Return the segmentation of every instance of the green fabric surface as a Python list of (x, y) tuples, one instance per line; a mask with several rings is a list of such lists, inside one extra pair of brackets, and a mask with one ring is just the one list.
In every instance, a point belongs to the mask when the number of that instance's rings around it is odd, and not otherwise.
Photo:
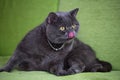
[(120, 80), (120, 78), (118, 74), (120, 74), (120, 71), (113, 71), (109, 73), (82, 73), (73, 75), (67, 76), (58, 77), (54, 75), (46, 73), (47, 72), (37, 71), (26, 72), (22, 71), (14, 71), (11, 73), (4, 72), (1, 74), (0, 72), (0, 80)]
[(57, 11), (58, 7), (57, 8), (58, 4), (58, 0), (45, 0), (47, 1), (41, 0), (0, 0), (0, 56), (4, 56), (8, 55), (6, 56), (13, 54), (14, 50), (15, 50), (16, 46), (28, 31), (29, 31), (36, 26), (37, 26), (44, 21), (47, 16), (49, 12), (53, 11)]
[(120, 70), (120, 36), (120, 0), (60, 0), (60, 4), (59, 9), (61, 11), (67, 11), (75, 8), (79, 8), (80, 9), (78, 14), (77, 17), (80, 22), (81, 28), (80, 26), (80, 30), (78, 36), (82, 41), (88, 44), (93, 47), (96, 52), (98, 57), (102, 60), (109, 61), (113, 66), (113, 70)]
[[(4, 72), (0, 73), (0, 80), (120, 80), (120, 76), (118, 75), (120, 75), (120, 71), (115, 71), (104, 73), (99, 72), (91, 73), (90, 72), (86, 73), (79, 73), (74, 75), (64, 76), (59, 77), (54, 75), (47, 72), (41, 71), (19, 71), (14, 69), (11, 73), (7, 72)], [(0, 67), (2, 67), (8, 60), (9, 56), (7, 57), (2, 57), (4, 56), (0, 57)]]

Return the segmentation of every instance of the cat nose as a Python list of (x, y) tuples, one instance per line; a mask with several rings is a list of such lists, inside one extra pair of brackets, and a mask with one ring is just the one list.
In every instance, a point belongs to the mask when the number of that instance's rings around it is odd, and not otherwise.
[(75, 37), (75, 33), (73, 32), (69, 32), (68, 35), (69, 40), (70, 39)]

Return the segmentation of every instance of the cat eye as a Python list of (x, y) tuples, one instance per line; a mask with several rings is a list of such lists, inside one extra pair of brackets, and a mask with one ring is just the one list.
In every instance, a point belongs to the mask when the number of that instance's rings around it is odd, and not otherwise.
[(65, 30), (65, 27), (61, 26), (63, 27), (60, 27), (60, 30), (63, 31)]
[(72, 24), (72, 28), (75, 29), (76, 27), (75, 23), (73, 26)]

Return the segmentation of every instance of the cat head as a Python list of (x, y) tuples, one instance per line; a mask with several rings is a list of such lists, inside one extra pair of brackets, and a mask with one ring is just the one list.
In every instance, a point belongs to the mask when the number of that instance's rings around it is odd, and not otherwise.
[(73, 40), (71, 39), (75, 38), (79, 28), (79, 23), (76, 18), (77, 13), (79, 9), (77, 8), (73, 10), (68, 12), (58, 12), (54, 13), (54, 12), (49, 13), (49, 14), (46, 20), (46, 33), (48, 40), (52, 42), (53, 43), (54, 43), (58, 44), (63, 43), (69, 40)]

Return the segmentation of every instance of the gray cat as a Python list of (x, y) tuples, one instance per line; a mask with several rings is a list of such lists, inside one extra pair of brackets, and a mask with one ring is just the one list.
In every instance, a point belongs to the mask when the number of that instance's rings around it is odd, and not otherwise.
[(95, 53), (92, 48), (82, 42), (76, 38), (79, 28), (79, 23), (76, 18), (77, 13), (79, 9), (77, 8), (73, 10), (68, 12), (58, 12), (54, 13), (54, 12), (49, 13), (49, 14), (45, 21), (40, 25), (28, 33), (22, 40), (18, 45), (13, 55), (5, 66), (6, 67), (1, 68), (0, 71), (0, 72), (5, 71), (9, 72), (15, 67), (16, 67), (20, 70), (29, 71), (46, 71), (59, 76), (62, 75), (68, 75), (83, 72), (106, 72), (111, 71), (112, 67), (110, 63), (103, 61), (98, 60), (96, 57)]

